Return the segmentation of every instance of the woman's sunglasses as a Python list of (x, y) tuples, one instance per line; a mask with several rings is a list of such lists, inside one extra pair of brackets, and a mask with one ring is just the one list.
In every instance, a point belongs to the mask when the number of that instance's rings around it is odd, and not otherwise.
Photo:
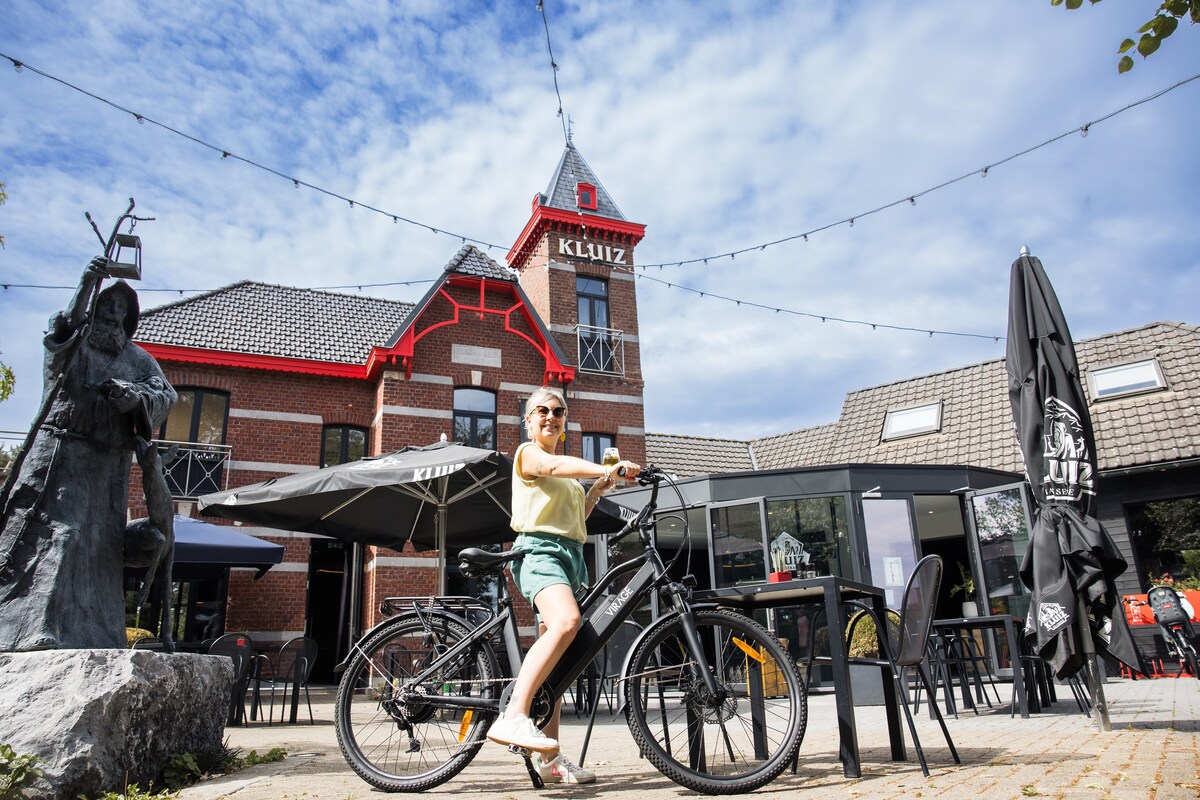
[(539, 405), (534, 409), (535, 413), (542, 417), (552, 416), (559, 419), (565, 416), (566, 412), (566, 408), (561, 406), (551, 409), (543, 405)]

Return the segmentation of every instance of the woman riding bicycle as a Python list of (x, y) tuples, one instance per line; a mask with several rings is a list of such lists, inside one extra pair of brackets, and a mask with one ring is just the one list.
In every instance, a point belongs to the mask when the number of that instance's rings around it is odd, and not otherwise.
[[(515, 455), (512, 480), (512, 527), (518, 534), (512, 549), (527, 553), (513, 572), (517, 588), (533, 605), (540, 618), (539, 636), (526, 654), (502, 718), (493, 723), (487, 738), (503, 745), (513, 745), (541, 753), (539, 772), (546, 782), (589, 783), (596, 776), (557, 754), (561, 700), (542, 732), (529, 717), (533, 695), (549, 675), (577, 632), (581, 618), (578, 603), (587, 576), (583, 545), (586, 540), (585, 520), (603, 494), (615, 487), (616, 472), (633, 479), (640, 471), (639, 465), (625, 460), (609, 468), (583, 459), (554, 453), (559, 442), (565, 440), (567, 406), (564, 396), (555, 389), (541, 387), (526, 402), (525, 426), (531, 441), (521, 444)], [(586, 494), (578, 479), (596, 479)]]

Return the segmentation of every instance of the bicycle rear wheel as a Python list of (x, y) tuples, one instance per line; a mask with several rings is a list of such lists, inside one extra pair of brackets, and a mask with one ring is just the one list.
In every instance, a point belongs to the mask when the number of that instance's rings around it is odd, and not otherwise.
[(718, 688), (714, 695), (707, 688), (686, 643), (681, 619), (653, 629), (631, 658), (626, 690), (629, 726), (644, 755), (666, 776), (683, 786), (707, 794), (745, 793), (766, 784), (782, 773), (795, 756), (804, 734), (807, 714), (806, 694), (785, 648), (772, 634), (749, 618), (724, 608), (693, 611), (706, 659)]
[(460, 772), (477, 753), (496, 714), (491, 710), (438, 706), (439, 697), (494, 699), (499, 693), (493, 680), (498, 672), (494, 652), (485, 641), (476, 644), (418, 684), (410, 680), (457, 643), (471, 636), (466, 626), (444, 617), (428, 618), (428, 627), (414, 615), (405, 615), (361, 644), (340, 680), (336, 701), (335, 725), (339, 746), (350, 767), (370, 785), (388, 792), (416, 792), (440, 785)]
[(1200, 666), (1198, 663), (1197, 653), (1192, 643), (1188, 638), (1185, 631), (1180, 629), (1175, 629), (1174, 632), (1176, 639), (1176, 646), (1179, 652), (1181, 660), (1193, 677), (1200, 679)]

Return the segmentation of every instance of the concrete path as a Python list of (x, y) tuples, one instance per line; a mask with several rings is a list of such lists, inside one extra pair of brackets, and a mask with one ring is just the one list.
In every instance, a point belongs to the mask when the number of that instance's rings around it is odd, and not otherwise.
[[(923, 714), (916, 721), (932, 774), (924, 778), (910, 748), (910, 762), (890, 762), (886, 728), (879, 708), (859, 708), (857, 716), (864, 776), (856, 781), (844, 779), (837, 757), (833, 696), (821, 693), (810, 698), (808, 731), (802, 747), (798, 774), (787, 773), (753, 795), (783, 798), (929, 798), (1001, 800), (1032, 797), (1078, 800), (1193, 800), (1200, 798), (1200, 681), (1190, 678), (1128, 681), (1114, 678), (1105, 685), (1113, 731), (1101, 734), (1095, 722), (1080, 712), (1065, 688), (1051, 710), (1028, 719), (1010, 718), (1007, 704), (974, 716), (969, 711), (947, 722), (963, 763), (954, 765), (936, 723)], [(352, 773), (339, 751), (332, 723), (332, 690), (314, 690), (314, 724), (268, 726), (260, 722), (226, 730), (229, 744), (247, 751), (284, 747), (290, 755), (285, 761), (256, 767), (189, 787), (179, 795), (184, 800), (364, 799), (385, 797)], [(619, 800), (659, 800), (697, 795), (669, 781), (641, 758), (623, 719), (604, 714), (603, 707), (589, 746), (587, 764), (600, 774), (596, 784), (533, 790), (521, 760), (497, 746), (487, 745), (465, 770), (449, 782), (424, 794), (460, 798), (523, 800), (548, 796), (615, 798)], [(567, 711), (561, 736), (566, 753), (577, 759), (586, 726)]]

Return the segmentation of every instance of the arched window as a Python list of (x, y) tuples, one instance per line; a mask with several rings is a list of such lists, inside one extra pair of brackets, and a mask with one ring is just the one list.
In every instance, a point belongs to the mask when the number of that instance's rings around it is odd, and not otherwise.
[(494, 392), (471, 388), (459, 388), (454, 390), (453, 428), (453, 440), (474, 447), (494, 450), (496, 446), (496, 397)]
[(320, 467), (326, 467), (358, 460), (362, 458), (366, 453), (367, 430), (360, 427), (345, 425), (328, 425), (323, 428)]

